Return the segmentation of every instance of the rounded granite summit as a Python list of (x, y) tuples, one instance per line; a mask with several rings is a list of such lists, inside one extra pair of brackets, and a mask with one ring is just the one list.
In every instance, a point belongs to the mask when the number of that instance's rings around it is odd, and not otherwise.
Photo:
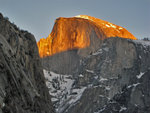
[(54, 55), (54, 54), (65, 51), (75, 49), (79, 49), (88, 47), (92, 45), (99, 45), (95, 43), (97, 43), (97, 39), (103, 40), (112, 37), (117, 37), (129, 39), (136, 40), (136, 37), (135, 37), (129, 32), (124, 28), (122, 27), (103, 20), (93, 17), (86, 15), (78, 15), (78, 16), (66, 18), (62, 17), (56, 19), (53, 29), (49, 36), (45, 39), (43, 38), (37, 43), (39, 48), (39, 53), (41, 58), (48, 56)]

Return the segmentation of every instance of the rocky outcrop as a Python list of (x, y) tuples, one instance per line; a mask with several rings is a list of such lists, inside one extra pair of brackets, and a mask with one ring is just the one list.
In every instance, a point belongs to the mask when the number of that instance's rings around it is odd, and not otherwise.
[[(112, 38), (106, 39), (102, 42), (100, 47), (94, 52), (84, 57), (79, 57), (78, 50), (71, 50), (78, 55), (80, 63), (73, 71), (72, 76), (67, 77), (66, 74), (62, 75), (56, 67), (57, 77), (51, 81), (56, 85), (53, 91), (56, 92), (51, 92), (58, 113), (150, 113), (150, 90), (149, 86), (150, 76), (150, 42), (146, 41), (132, 40), (120, 38), (116, 38)], [(63, 56), (63, 61), (68, 59), (68, 56)], [(50, 77), (56, 76), (54, 73), (50, 72)], [(59, 75), (65, 77), (63, 80)], [(60, 56), (64, 54), (59, 52)], [(66, 69), (71, 70), (68, 66)], [(61, 95), (58, 93), (62, 91)], [(72, 51), (68, 51), (68, 55), (69, 53)], [(55, 65), (61, 65), (56, 63)], [(72, 57), (71, 54), (69, 57)], [(49, 82), (49, 79), (46, 80)], [(65, 88), (61, 88), (64, 86)]]
[(118, 37), (131, 39), (136, 40), (136, 38), (129, 32), (124, 28), (106, 21), (100, 19), (85, 15), (80, 15), (75, 17), (69, 18), (58, 18), (55, 22), (54, 28), (53, 29), (51, 33), (46, 39), (42, 38), (37, 44), (39, 49), (40, 57), (44, 57), (53, 55), (57, 53), (62, 52), (69, 50), (75, 49), (88, 48), (86, 52), (88, 52), (85, 54), (89, 54), (91, 52), (95, 51), (96, 47), (97, 49), (100, 44), (98, 43), (101, 43), (101, 40), (112, 37)]
[(83, 65), (79, 68), (81, 69), (77, 75), (82, 74), (84, 76), (76, 78), (76, 87), (87, 87), (82, 96), (80, 100), (70, 107), (68, 113), (74, 113), (82, 111), (81, 113), (95, 113), (93, 112), (100, 113), (136, 113), (149, 113), (150, 111), (149, 107), (150, 103), (150, 96), (148, 96), (150, 91), (149, 84), (150, 76), (149, 72), (150, 68), (150, 42), (141, 42), (121, 39), (111, 38), (110, 39), (106, 39), (103, 43), (101, 48), (95, 53), (94, 53), (83, 60)]
[(38, 50), (34, 36), (26, 31), (21, 30), (15, 25), (9, 22), (7, 18), (4, 18), (2, 14), (0, 14), (0, 113), (54, 113), (54, 110), (51, 101), (49, 93), (48, 95), (48, 90), (45, 84), (45, 81), (38, 52)]
[[(84, 15), (80, 15), (73, 18), (59, 18), (56, 22), (53, 30), (51, 35), (46, 39), (42, 39), (46, 45), (40, 46), (38, 47), (48, 48), (50, 49), (44, 49), (41, 58), (44, 55), (49, 56), (42, 58), (43, 64), (46, 70), (44, 70), (47, 85), (50, 90), (50, 94), (52, 95), (52, 100), (56, 109), (56, 113), (150, 113), (150, 90), (149, 86), (150, 76), (150, 41), (145, 41), (135, 40), (136, 38), (130, 33), (123, 28), (119, 26), (110, 23), (96, 18)], [(78, 37), (77, 39), (81, 40), (81, 43), (77, 40), (70, 41), (72, 37)], [(74, 45), (86, 44), (88, 41), (88, 45), (82, 46), (76, 46)], [(76, 29), (80, 31), (79, 34), (75, 31)], [(82, 41), (84, 38), (85, 42)], [(71, 42), (76, 42), (75, 44)], [(44, 53), (48, 51), (48, 53)]]

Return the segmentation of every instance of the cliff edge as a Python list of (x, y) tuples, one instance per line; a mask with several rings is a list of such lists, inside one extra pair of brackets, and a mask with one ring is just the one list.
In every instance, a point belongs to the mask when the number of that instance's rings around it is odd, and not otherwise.
[(45, 81), (38, 52), (38, 50), (34, 36), (26, 31), (21, 30), (15, 25), (8, 21), (8, 18), (4, 18), (2, 14), (0, 14), (0, 113), (54, 113), (54, 110), (52, 105), (50, 96), (48, 92), (48, 90), (45, 84)]

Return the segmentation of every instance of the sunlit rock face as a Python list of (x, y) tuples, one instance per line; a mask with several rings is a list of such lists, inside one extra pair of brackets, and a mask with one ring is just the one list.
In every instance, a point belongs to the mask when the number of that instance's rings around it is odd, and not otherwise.
[(93, 37), (99, 38), (101, 40), (111, 37), (118, 37), (136, 40), (136, 38), (129, 32), (124, 28), (119, 26), (100, 19), (85, 15), (79, 15), (74, 17), (68, 18), (60, 18), (56, 19), (53, 29), (50, 35), (45, 39), (43, 38), (37, 43), (39, 48), (40, 57), (44, 57), (53, 55), (57, 53), (69, 50), (76, 49), (85, 48), (90, 46), (91, 45), (91, 41)]
[(90, 20), (96, 23), (99, 27), (100, 28), (103, 30), (104, 34), (108, 37), (118, 37), (131, 39), (136, 40), (136, 37), (135, 37), (129, 32), (124, 28), (122, 27), (111, 23), (97, 18), (85, 15), (79, 15), (75, 17), (80, 18), (82, 18)]

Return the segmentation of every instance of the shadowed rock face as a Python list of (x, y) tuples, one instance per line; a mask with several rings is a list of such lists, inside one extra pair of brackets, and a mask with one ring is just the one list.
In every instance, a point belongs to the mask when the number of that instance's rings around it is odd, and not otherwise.
[(40, 57), (44, 57), (53, 55), (57, 53), (69, 50), (75, 49), (86, 48), (90, 46), (93, 46), (98, 45), (99, 40), (97, 43), (93, 43), (90, 41), (94, 40), (93, 37), (97, 38), (97, 39), (101, 40), (112, 37), (118, 37), (131, 39), (135, 40), (136, 38), (124, 28), (117, 25), (115, 25), (106, 21), (104, 21), (100, 19), (85, 15), (80, 15), (75, 17), (69, 18), (58, 18), (55, 22), (54, 27), (51, 33), (46, 39), (42, 38), (37, 44), (39, 49)]
[[(75, 75), (79, 77), (76, 80), (76, 86), (81, 88), (83, 87), (87, 87), (83, 93), (81, 98), (75, 103), (70, 107), (65, 110), (66, 113), (94, 113), (94, 112), (99, 113), (111, 113), (109, 112), (116, 113), (149, 113), (150, 111), (149, 107), (150, 102), (150, 98), (149, 94), (150, 88), (148, 88), (150, 78), (149, 75), (150, 63), (150, 41), (148, 45), (144, 45), (135, 41), (127, 40), (125, 39), (111, 38), (103, 41), (103, 45), (98, 49), (100, 50), (90, 55), (83, 59), (81, 64), (80, 69)], [(82, 77), (79, 76), (81, 73)]]
[(38, 50), (34, 36), (26, 31), (20, 30), (15, 25), (11, 23), (0, 14), (0, 113), (54, 113), (54, 111), (50, 98), (47, 87), (46, 87), (40, 60), (38, 52)]
[[(52, 57), (48, 60), (50, 60), (49, 66), (55, 66), (55, 71), (52, 67), (50, 71), (54, 71), (58, 74), (57, 78), (53, 80), (54, 84), (59, 84), (62, 88), (64, 86), (68, 79), (62, 80), (58, 76), (66, 76), (67, 72), (66, 70), (71, 70), (69, 74), (71, 74), (70, 81), (74, 81), (73, 85), (67, 86), (69, 87), (65, 94), (62, 93), (62, 98), (58, 98), (57, 95), (55, 96), (55, 93), (51, 92), (55, 97), (56, 101), (54, 101), (58, 113), (150, 113), (150, 80), (150, 41), (146, 41), (132, 40), (120, 38), (113, 38), (115, 37), (103, 40), (100, 47), (94, 52), (88, 55), (83, 57), (79, 57), (78, 50), (73, 50), (62, 53), (58, 53), (56, 56), (57, 63), (54, 64)], [(65, 65), (61, 62), (65, 62), (71, 59), (72, 56), (72, 66)], [(51, 76), (57, 76), (51, 72)], [(61, 92), (61, 88), (55, 89)], [(77, 61), (79, 61), (78, 65), (76, 65)], [(61, 68), (57, 67), (61, 64)], [(60, 72), (61, 70), (64, 75)], [(73, 71), (72, 67), (75, 69)]]
[(78, 50), (71, 50), (63, 52), (62, 52), (49, 57), (46, 57), (42, 59), (42, 62), (45, 69), (54, 71), (54, 72), (66, 74), (73, 73), (78, 67), (80, 63), (80, 57), (77, 53)]

